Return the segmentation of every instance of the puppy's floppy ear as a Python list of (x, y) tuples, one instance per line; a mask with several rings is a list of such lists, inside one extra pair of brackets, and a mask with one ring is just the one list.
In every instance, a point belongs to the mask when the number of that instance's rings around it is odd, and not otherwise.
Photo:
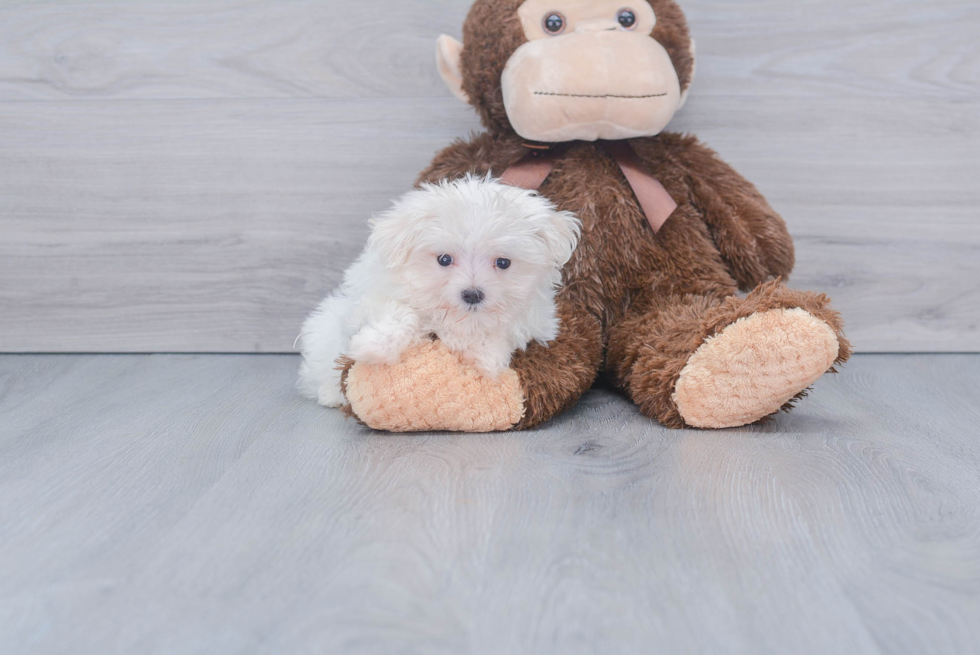
[(580, 220), (573, 214), (566, 211), (557, 211), (552, 207), (548, 213), (545, 220), (541, 221), (540, 226), (537, 231), (538, 236), (545, 242), (554, 264), (558, 268), (562, 268), (571, 258), (576, 249), (580, 234)]
[(372, 218), (370, 224), (372, 231), (367, 245), (377, 253), (386, 266), (398, 266), (406, 264), (415, 249), (415, 241), (422, 223), (426, 220), (426, 215), (413, 201), (419, 190), (408, 194), (394, 204), (392, 208)]

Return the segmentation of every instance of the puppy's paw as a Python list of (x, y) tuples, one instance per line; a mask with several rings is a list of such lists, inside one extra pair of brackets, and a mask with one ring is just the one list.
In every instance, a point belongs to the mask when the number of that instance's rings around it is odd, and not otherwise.
[(338, 408), (346, 404), (346, 400), (342, 393), (340, 386), (334, 381), (329, 383), (325, 383), (318, 389), (318, 403), (325, 407), (334, 408)]
[(473, 360), (469, 360), (484, 376), (494, 379), (499, 378), (505, 372), (510, 370), (510, 355), (505, 358), (484, 358)]
[(373, 364), (396, 364), (404, 348), (400, 339), (393, 339), (391, 335), (384, 331), (369, 326), (364, 328), (351, 338), (347, 354), (355, 361)]
[(511, 357), (512, 353), (508, 346), (502, 343), (489, 346), (472, 348), (463, 355), (463, 360), (472, 364), (482, 373), (486, 376), (495, 379), (506, 371), (510, 370)]

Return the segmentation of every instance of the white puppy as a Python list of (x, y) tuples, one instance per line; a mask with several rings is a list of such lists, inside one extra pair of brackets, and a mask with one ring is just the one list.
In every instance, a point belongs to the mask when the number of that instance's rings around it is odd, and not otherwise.
[(364, 252), (346, 273), (343, 285), (327, 298), (305, 322), (301, 336), (303, 357), (299, 385), (301, 392), (328, 407), (344, 404), (337, 361), (342, 354), (364, 363), (395, 364), (407, 348), (434, 335), (453, 351), (492, 377), (508, 369), (513, 351), (524, 348), (532, 341), (546, 343), (557, 337), (559, 322), (555, 313), (554, 294), (561, 281), (561, 269), (574, 253), (579, 234), (579, 220), (570, 213), (557, 211), (551, 203), (536, 194), (487, 179), (468, 177), (455, 181), (423, 186), (399, 199), (390, 210), (371, 220), (372, 231)]

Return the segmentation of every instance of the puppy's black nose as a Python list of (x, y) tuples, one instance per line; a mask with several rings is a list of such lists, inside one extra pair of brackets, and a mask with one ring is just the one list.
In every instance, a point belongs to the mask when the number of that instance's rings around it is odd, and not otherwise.
[(485, 295), (480, 289), (469, 289), (462, 292), (462, 299), (468, 304), (473, 305), (477, 305), (483, 302)]

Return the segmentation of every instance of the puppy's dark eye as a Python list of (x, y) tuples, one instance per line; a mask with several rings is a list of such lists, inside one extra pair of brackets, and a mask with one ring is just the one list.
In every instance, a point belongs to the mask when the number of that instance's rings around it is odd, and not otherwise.
[(496, 261), (496, 268), (503, 270), (508, 269), (511, 265), (511, 260), (504, 258), (498, 258)]
[(557, 35), (563, 32), (565, 28), (565, 17), (561, 14), (556, 12), (547, 15), (543, 21), (544, 30), (551, 35)]
[(448, 267), (453, 265), (454, 261), (453, 256), (446, 254), (438, 256), (437, 260), (440, 266), (444, 267)]
[(635, 13), (629, 9), (624, 9), (619, 12), (617, 18), (620, 25), (625, 29), (631, 29), (636, 25), (637, 19)]

